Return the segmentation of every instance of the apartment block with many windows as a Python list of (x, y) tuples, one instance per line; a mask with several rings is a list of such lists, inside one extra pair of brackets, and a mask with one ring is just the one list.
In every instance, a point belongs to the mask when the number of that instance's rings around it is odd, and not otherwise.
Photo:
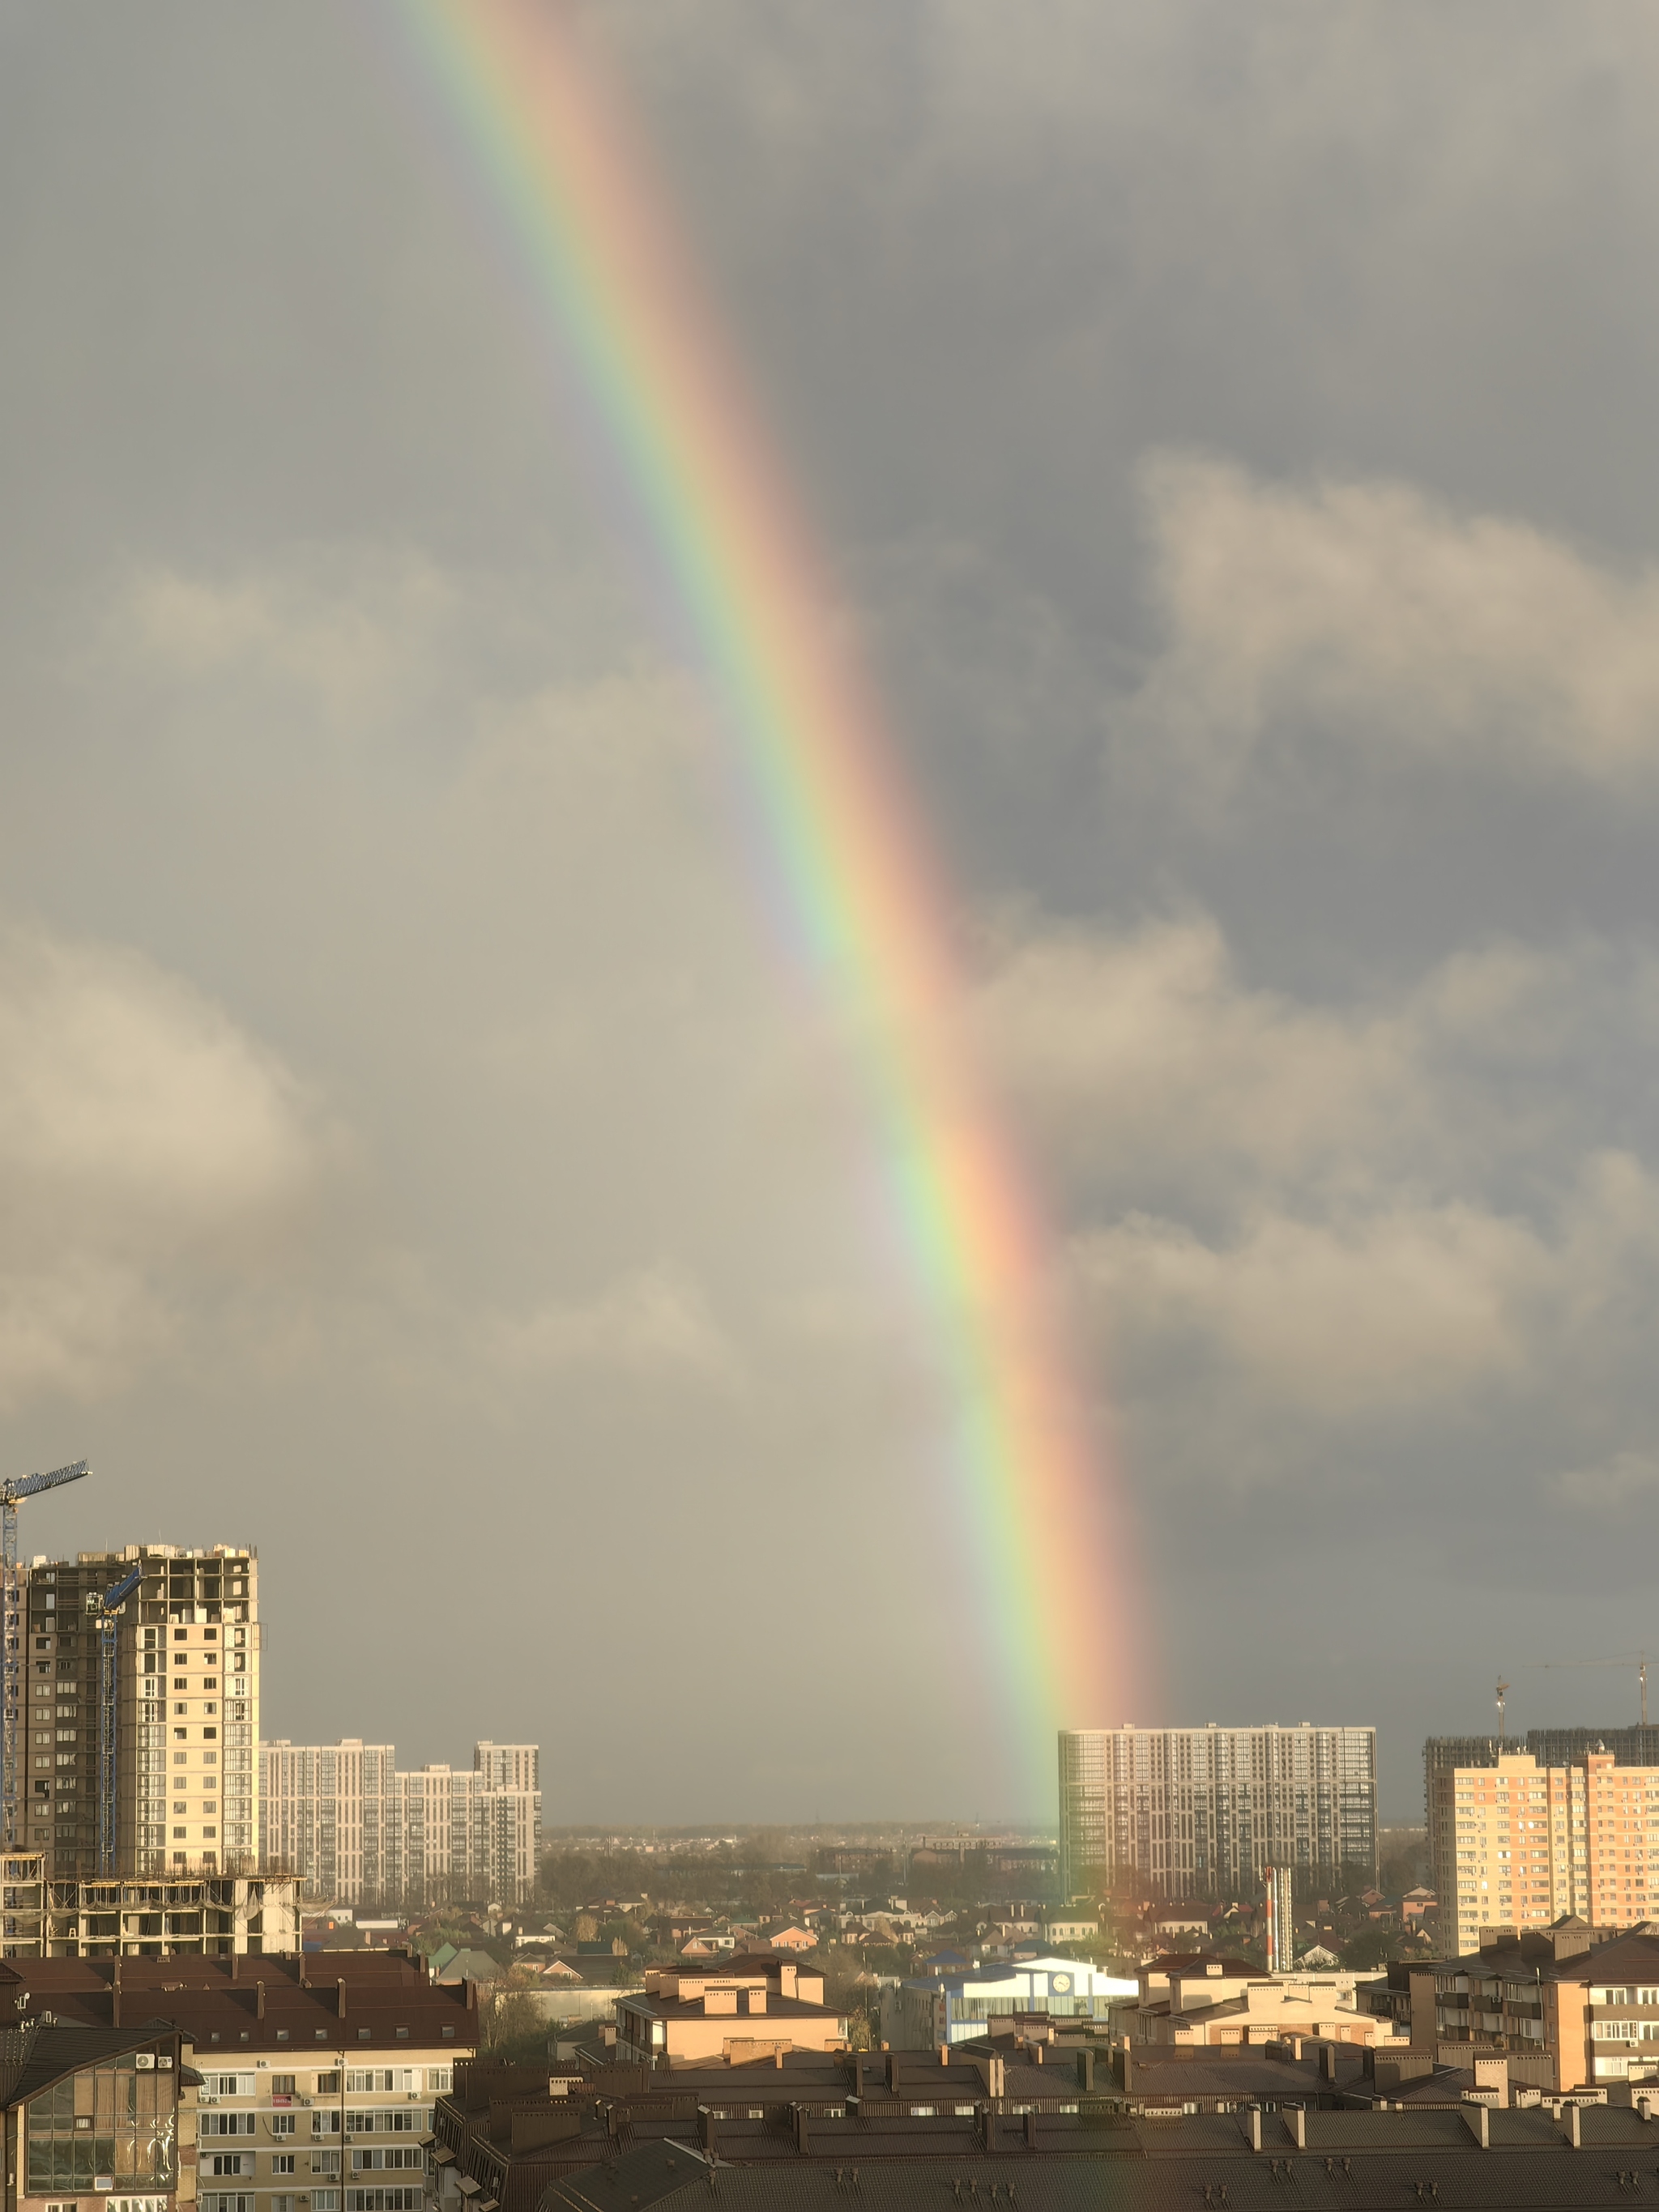
[(0, 2024), (10, 2028), (48, 2011), (58, 2022), (83, 2028), (163, 2014), (194, 2047), (191, 2063), (201, 2075), (193, 2177), (198, 2212), (425, 2212), (427, 2150), (435, 2099), (451, 2089), (455, 2063), (477, 2051), (479, 2014), (475, 1987), (437, 1985), (408, 1954), (351, 1952), (283, 1960), (29, 1960), (0, 1970)]
[(520, 1902), (534, 1889), (540, 1837), (539, 1751), (534, 1745), (478, 1742), (471, 1770), (437, 1765), (399, 1771), (393, 1747), (348, 1739), (331, 1746), (297, 1746), (279, 1739), (264, 1747), (264, 1863), (284, 1863), (301, 1875), (309, 1895), (344, 1904), (378, 1903), (418, 1907), (453, 1899)]
[[(145, 1545), (55, 1561), (37, 1557), (23, 1573), (22, 1726), (19, 1729), (16, 1847), (40, 1854), (50, 1881), (113, 1875), (205, 1876), (252, 1871), (258, 1846), (259, 1650), (257, 1558), (252, 1547)], [(106, 1688), (112, 1690), (116, 1751), (114, 1868), (100, 1866), (100, 1714)], [(106, 1685), (100, 1634), (87, 1608), (137, 1566), (143, 1579), (116, 1622), (114, 1682)]]
[(1595, 1928), (1627, 1927), (1647, 1918), (1659, 1898), (1659, 1765), (1623, 1765), (1609, 1753), (1593, 1751), (1562, 1765), (1545, 1765), (1529, 1752), (1495, 1753), (1492, 1763), (1443, 1765), (1434, 1741), (1426, 1749), (1426, 1796), (1430, 1854), (1446, 1938), (1459, 1950), (1474, 1950), (1489, 1929), (1541, 1929), (1562, 1915), (1577, 1915)]
[(1155, 1893), (1180, 1897), (1206, 1894), (1261, 1881), (1268, 1866), (1286, 1867), (1297, 1875), (1334, 1876), (1345, 1869), (1376, 1875), (1377, 1847), (1376, 1731), (1373, 1728), (1303, 1725), (1062, 1730), (1059, 1741), (1061, 1895), (1067, 1899), (1125, 1881)]

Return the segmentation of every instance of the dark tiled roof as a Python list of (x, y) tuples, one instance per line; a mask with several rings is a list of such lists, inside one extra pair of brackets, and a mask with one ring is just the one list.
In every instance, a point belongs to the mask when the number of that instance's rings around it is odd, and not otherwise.
[(155, 2017), (125, 2030), (31, 2021), (21, 2028), (0, 2033), (0, 2100), (9, 2106), (28, 2098), (69, 2074), (132, 2051), (163, 2046), (176, 2057), (177, 2035), (170, 2021)]
[[(454, 2031), (447, 2041), (462, 2052), (476, 2042), (477, 2011), (465, 2003), (464, 1989), (429, 1984), (420, 1966), (394, 1955), (363, 1952), (333, 1954), (322, 1974), (313, 1954), (302, 1962), (291, 1957), (121, 1959), (120, 2010), (131, 2018), (161, 2017), (190, 2038), (207, 2063), (239, 2053), (350, 2046), (376, 2052), (442, 2045), (446, 2025)], [(6, 1961), (0, 1969), (0, 2027), (50, 2011), (59, 2021), (107, 2030), (114, 2025), (114, 1960), (31, 1960)], [(29, 1998), (26, 2014), (18, 2011), (23, 1993)], [(340, 1984), (344, 1984), (345, 2010), (340, 2009)]]
[(549, 2212), (605, 2212), (606, 2208), (716, 2205), (726, 2212), (820, 2212), (840, 2198), (877, 2212), (939, 2212), (948, 2205), (1007, 2206), (1014, 2212), (1192, 2212), (1225, 2187), (1229, 2212), (1401, 2212), (1435, 2203), (1447, 2212), (1542, 2212), (1630, 2205), (1635, 2199), (1615, 2160), (1603, 2157), (1514, 2152), (1491, 2154), (1428, 2144), (1354, 2157), (1328, 2173), (1323, 2154), (1126, 2156), (1104, 2154), (978, 2156), (960, 2154), (902, 2160), (861, 2160), (843, 2154), (787, 2164), (720, 2164), (712, 2191), (707, 2165), (686, 2147), (656, 2144), (639, 2147), (605, 2166), (554, 2181), (543, 2201)]

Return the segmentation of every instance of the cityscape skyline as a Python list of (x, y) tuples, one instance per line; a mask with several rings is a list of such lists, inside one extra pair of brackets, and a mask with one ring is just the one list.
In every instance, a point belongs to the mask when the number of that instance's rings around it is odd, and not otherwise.
[[(465, 43), (439, 67), (393, 9), (384, 45), (317, 0), (258, 11), (161, 0), (138, 21), (19, 0), (0, 76), (0, 269), (19, 344), (0, 350), (0, 1411), (18, 1472), (88, 1455), (99, 1475), (31, 1504), (30, 1554), (227, 1529), (260, 1548), (292, 1741), (359, 1730), (436, 1762), (483, 1729), (543, 1747), (573, 1807), (597, 1817), (805, 1819), (825, 1808), (1048, 1819), (1057, 1729), (1249, 1723), (1320, 1709), (1378, 1729), (1380, 1810), (1409, 1816), (1422, 1739), (1484, 1729), (1500, 1676), (1526, 1725), (1625, 1718), (1629, 1685), (1566, 1669), (1643, 1641), (1638, 1524), (1659, 1479), (1648, 1321), (1659, 1268), (1659, 1140), (1638, 1108), (1656, 1079), (1655, 628), (1653, 42), (1601, 8), (1234, 11), (1212, 0), (1045, 11), (1036, 36), (976, 6), (584, 8), (567, 68), (512, 71)], [(926, 1703), (869, 1711), (829, 1663), (872, 1644)], [(694, 1735), (665, 1698), (690, 1638), (723, 1694)], [(549, 1694), (549, 1618), (560, 1650), (603, 1655), (605, 1700)], [(434, 1590), (489, 1625), (431, 1665)], [(570, 12), (516, 0), (469, 19), (537, 40)], [(588, 173), (539, 107), (561, 90), (593, 127)], [(495, 170), (476, 120), (546, 161)], [(675, 281), (640, 281), (647, 237)]]

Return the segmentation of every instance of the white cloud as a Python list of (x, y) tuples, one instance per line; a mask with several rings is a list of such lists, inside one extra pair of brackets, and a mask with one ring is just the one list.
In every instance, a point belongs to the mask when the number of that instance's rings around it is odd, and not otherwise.
[(1109, 1336), (1131, 1354), (1184, 1350), (1209, 1367), (1217, 1357), (1246, 1382), (1251, 1398), (1288, 1410), (1349, 1419), (1391, 1404), (1410, 1407), (1521, 1375), (1532, 1349), (1531, 1316), (1549, 1282), (1552, 1255), (1532, 1227), (1462, 1205), (1311, 1222), (1267, 1212), (1251, 1221), (1235, 1242), (1212, 1245), (1180, 1224), (1139, 1216), (1077, 1242), (1073, 1263), (1084, 1299), (1109, 1316)]
[(486, 1330), (487, 1352), (498, 1369), (520, 1376), (584, 1371), (620, 1379), (686, 1382), (725, 1389), (735, 1382), (740, 1370), (734, 1349), (716, 1322), (702, 1290), (681, 1270), (659, 1263), (613, 1285), (589, 1301), (545, 1303), (520, 1318), (498, 1317)]
[(1650, 1449), (1622, 1449), (1599, 1462), (1561, 1473), (1547, 1486), (1559, 1503), (1570, 1508), (1606, 1514), (1619, 1513), (1649, 1502), (1659, 1489), (1659, 1453)]
[(1592, 944), (1547, 953), (1502, 939), (1454, 956), (1406, 988), (1339, 1005), (1313, 1005), (1241, 979), (1218, 926), (1202, 914), (1126, 933), (1007, 928), (990, 945), (973, 1004), (977, 1037), (999, 1083), (1051, 1161), (1069, 1175), (1129, 1188), (1150, 1176), (1177, 1176), (1188, 1196), (1226, 1194), (1266, 1184), (1352, 1190), (1407, 1175), (1421, 1185), (1447, 1182), (1479, 1159), (1536, 1144), (1547, 1107), (1515, 1095), (1511, 1078), (1554, 1065), (1572, 1029), (1609, 996), (1602, 950)]
[(13, 1405), (45, 1389), (84, 1395), (113, 1386), (171, 1340), (180, 1304), (204, 1279), (259, 1268), (309, 1205), (328, 1146), (302, 1091), (282, 1064), (191, 986), (132, 951), (16, 930), (0, 941), (0, 1403)]
[(1644, 786), (1659, 762), (1659, 573), (1621, 573), (1519, 520), (1461, 514), (1405, 483), (1320, 480), (1293, 485), (1268, 483), (1220, 460), (1165, 452), (1146, 465), (1144, 486), (1153, 542), (1153, 588), (1170, 638), (1136, 703), (1141, 723), (1230, 781), (1253, 748), (1282, 724), (1342, 736), (1416, 757), (1479, 758), (1528, 773), (1578, 776), (1607, 787)]

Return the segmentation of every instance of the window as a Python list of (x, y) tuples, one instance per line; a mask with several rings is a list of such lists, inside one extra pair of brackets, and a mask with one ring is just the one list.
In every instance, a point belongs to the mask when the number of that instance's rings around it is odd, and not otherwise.
[[(292, 2075), (274, 2074), (270, 2085), (272, 2096), (290, 2096), (295, 2094), (297, 2077)], [(285, 2039), (287, 2031), (278, 2030), (279, 2039)]]
[(204, 2074), (204, 2086), (210, 2094), (216, 2096), (252, 2096), (256, 2094), (257, 2078), (255, 2074), (245, 2071), (231, 2072), (213, 2071)]
[(312, 2212), (338, 2212), (338, 2191), (334, 2189), (322, 2189), (311, 2191)]
[(275, 2154), (271, 2160), (271, 2171), (273, 2174), (293, 2174), (295, 2171), (295, 2154), (292, 2153)]
[(256, 2132), (257, 2115), (253, 2112), (207, 2111), (200, 2113), (198, 2120), (199, 2132), (204, 2138), (219, 2137), (252, 2136)]
[(340, 2093), (341, 2079), (339, 2071), (319, 2073), (315, 2081), (315, 2094), (319, 2096), (337, 2095)]
[(252, 2176), (255, 2166), (253, 2154), (234, 2153), (205, 2154), (202, 2162), (208, 2172), (215, 2176)]
[(99, 2176), (112, 2176), (123, 2187), (171, 2191), (176, 2185), (174, 2161), (175, 2076), (151, 2067), (139, 2072), (135, 2053), (66, 2077), (27, 2103), (27, 2194), (46, 2195), (67, 2189), (91, 2194)]
[(295, 2133), (295, 2114), (290, 2112), (274, 2112), (270, 2116), (270, 2132), (274, 2137), (290, 2136)]
[[(357, 2188), (346, 2190), (346, 2212), (422, 2212), (423, 2190), (414, 2187)], [(313, 2207), (317, 2200), (313, 2194)]]
[(426, 2073), (426, 2088), (430, 2093), (447, 2094), (453, 2091), (453, 2067), (446, 2066), (428, 2069)]

